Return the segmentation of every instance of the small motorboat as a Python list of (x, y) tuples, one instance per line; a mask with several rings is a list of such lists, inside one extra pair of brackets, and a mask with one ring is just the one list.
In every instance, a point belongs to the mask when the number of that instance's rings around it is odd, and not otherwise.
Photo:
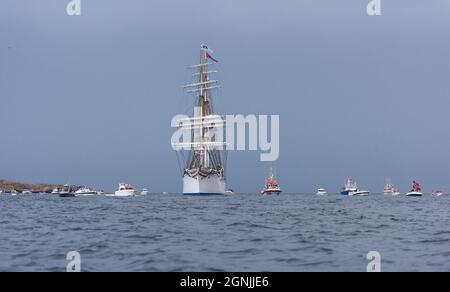
[(270, 168), (269, 175), (269, 177), (266, 183), (265, 184), (265, 188), (260, 192), (264, 195), (277, 195), (281, 194), (282, 191), (280, 187), (279, 188), (279, 184), (274, 178), (272, 168)]
[(30, 195), (33, 193), (29, 190), (23, 190), (21, 194), (24, 195)]
[(358, 191), (349, 194), (349, 196), (369, 196), (370, 192), (369, 191), (365, 191), (357, 190)]
[(414, 181), (413, 180), (413, 184), (412, 188), (410, 192), (406, 194), (406, 196), (413, 197), (419, 197), (423, 196), (421, 185), (418, 182)]
[(438, 197), (443, 196), (444, 193), (441, 191), (434, 191), (434, 189), (431, 193), (432, 196), (434, 196)]
[(18, 195), (18, 191), (14, 190), (12, 190), (11, 193), (12, 196), (17, 196)]
[(348, 178), (345, 183), (344, 187), (341, 192), (341, 195), (348, 196), (369, 196), (370, 192), (369, 191), (361, 190), (358, 188), (356, 182), (355, 182), (350, 178)]
[(225, 195), (233, 195), (234, 194), (234, 190), (232, 189), (228, 189), (227, 191), (226, 189)]
[(415, 192), (413, 191), (408, 193), (407, 192), (406, 196), (411, 197), (419, 197), (423, 196), (423, 193), (419, 192)]
[(75, 192), (76, 197), (77, 196), (92, 196), (100, 194), (96, 191), (86, 187), (83, 187), (79, 189)]
[(114, 196), (119, 197), (126, 197), (135, 196), (136, 194), (135, 188), (130, 184), (122, 183), (120, 184), (119, 185), (119, 190), (116, 191), (114, 195)]
[(73, 187), (66, 184), (63, 188), (59, 191), (58, 196), (64, 198), (72, 197), (76, 197), (75, 190)]
[(324, 196), (327, 195), (327, 191), (323, 188), (319, 188), (317, 191), (316, 195), (320, 196)]
[(150, 191), (146, 188), (145, 188), (141, 191), (140, 195), (149, 195), (150, 193)]
[(384, 195), (388, 195), (395, 196), (400, 195), (400, 190), (393, 185), (388, 178), (384, 187)]
[(350, 178), (348, 178), (345, 183), (343, 188), (341, 192), (341, 195), (346, 196), (348, 196), (351, 192), (355, 192), (357, 189), (356, 183)]

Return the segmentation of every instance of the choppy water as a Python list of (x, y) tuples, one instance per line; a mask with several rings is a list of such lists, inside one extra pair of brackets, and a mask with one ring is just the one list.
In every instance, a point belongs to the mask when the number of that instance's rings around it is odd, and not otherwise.
[(81, 253), (83, 271), (341, 271), (365, 271), (368, 262), (364, 256), (372, 249), (381, 253), (383, 271), (450, 271), (450, 196), (413, 198), (373, 195), (369, 197), (343, 197), (335, 195), (323, 196), (285, 194), (278, 197), (263, 197), (259, 195), (236, 195), (229, 197), (188, 197), (180, 195), (150, 195), (145, 197), (125, 198), (98, 197), (92, 198), (61, 198), (50, 195), (24, 196), (15, 197), (0, 195), (0, 271), (65, 271), (67, 252), (75, 250)]

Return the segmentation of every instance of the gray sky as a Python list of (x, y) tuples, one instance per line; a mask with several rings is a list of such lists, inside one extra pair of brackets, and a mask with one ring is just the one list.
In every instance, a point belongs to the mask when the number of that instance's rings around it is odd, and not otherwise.
[(375, 192), (382, 190), (385, 178), (389, 177), (405, 191), (413, 179), (419, 179), (427, 190), (438, 187), (450, 192), (450, 130), (450, 2), (446, 0), (382, 0), (383, 16), (370, 18), (366, 13), (367, 0), (310, 0), (306, 1), (216, 0), (82, 0), (82, 17), (68, 17), (64, 9), (69, 0), (1, 0), (0, 5), (0, 178), (30, 182), (67, 182), (90, 185), (114, 191), (118, 182), (125, 181), (157, 191), (181, 191), (181, 181), (175, 155), (170, 146), (172, 115), (187, 112), (193, 101), (180, 90), (187, 77), (186, 65), (197, 62), (199, 45), (206, 42), (215, 52), (220, 61), (218, 68), (223, 87), (215, 105), (221, 114), (279, 114), (281, 124), (280, 159), (275, 163), (260, 163), (258, 152), (232, 152), (229, 157), (229, 182), (237, 191), (256, 192), (261, 189), (269, 166), (273, 166), (285, 191), (313, 192), (319, 185), (336, 192), (348, 175), (354, 177), (361, 186)]

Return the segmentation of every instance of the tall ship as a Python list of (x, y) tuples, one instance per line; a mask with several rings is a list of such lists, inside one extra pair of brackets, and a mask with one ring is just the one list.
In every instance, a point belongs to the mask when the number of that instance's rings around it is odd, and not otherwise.
[(278, 182), (276, 181), (274, 177), (272, 168), (270, 168), (269, 175), (269, 176), (265, 184), (265, 188), (260, 192), (265, 195), (277, 195), (281, 194), (282, 191), (280, 187)]
[(227, 153), (226, 144), (223, 134), (226, 126), (224, 118), (213, 113), (213, 94), (221, 86), (219, 81), (210, 77), (218, 72), (212, 68), (218, 62), (213, 56), (213, 52), (206, 45), (202, 45), (200, 49), (200, 60), (199, 64), (189, 67), (192, 71), (192, 82), (184, 87), (186, 93), (193, 95), (195, 106), (193, 117), (185, 119), (178, 120), (178, 126), (184, 133), (188, 132), (190, 134), (182, 137), (190, 136), (188, 141), (172, 141), (172, 146), (176, 151), (182, 174), (183, 186), (183, 195), (224, 195), (226, 192), (226, 167)]

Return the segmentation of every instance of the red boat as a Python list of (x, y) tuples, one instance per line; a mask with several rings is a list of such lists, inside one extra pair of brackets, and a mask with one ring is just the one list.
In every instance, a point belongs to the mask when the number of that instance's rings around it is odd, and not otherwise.
[(265, 188), (263, 189), (261, 193), (265, 195), (279, 195), (282, 191), (280, 187), (279, 188), (279, 183), (276, 181), (275, 181), (272, 170), (270, 168), (269, 177), (266, 183), (265, 184)]

